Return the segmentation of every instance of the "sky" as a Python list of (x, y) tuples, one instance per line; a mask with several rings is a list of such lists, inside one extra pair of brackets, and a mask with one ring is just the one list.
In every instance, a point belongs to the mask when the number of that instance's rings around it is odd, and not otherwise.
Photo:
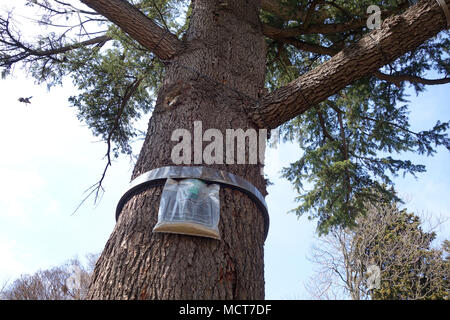
[[(105, 164), (106, 145), (93, 136), (88, 128), (76, 119), (76, 109), (69, 108), (68, 97), (77, 93), (69, 81), (65, 81), (63, 87), (56, 87), (48, 91), (46, 87), (37, 85), (19, 69), (13, 76), (0, 82), (0, 286), (5, 281), (11, 281), (20, 275), (59, 265), (76, 256), (81, 258), (88, 253), (96, 253), (102, 250), (115, 224), (115, 208), (119, 199), (129, 183), (133, 164), (128, 157), (121, 156), (108, 171), (104, 184), (106, 192), (98, 205), (94, 206), (91, 199), (76, 212), (72, 214), (84, 196), (83, 192), (91, 185), (98, 181)], [(294, 190), (291, 184), (280, 176), (280, 170), (299, 158), (301, 151), (297, 145), (286, 143), (275, 149), (268, 147), (266, 157), (266, 174), (274, 184), (268, 187), (269, 194), (266, 198), (270, 215), (270, 230), (265, 245), (265, 275), (267, 299), (301, 299), (310, 298), (303, 286), (313, 274), (314, 267), (307, 258), (314, 241), (316, 222), (303, 217), (299, 218), (288, 211), (296, 207)], [(407, 200), (406, 207), (411, 211), (450, 218), (450, 153), (443, 148), (439, 148), (436, 156), (429, 158), (410, 153), (401, 156), (427, 165), (427, 173), (419, 174), (417, 179), (409, 176), (395, 178), (396, 187), (401, 197)], [(430, 87), (417, 97), (411, 90), (410, 105), (412, 130), (420, 131), (431, 128), (437, 120), (448, 121), (450, 117), (450, 85)], [(439, 240), (450, 237), (448, 223), (438, 228)], [(18, 98), (32, 96), (29, 106), (19, 102)], [(136, 125), (145, 130), (149, 116)], [(140, 141), (134, 143), (134, 153), (140, 152)]]

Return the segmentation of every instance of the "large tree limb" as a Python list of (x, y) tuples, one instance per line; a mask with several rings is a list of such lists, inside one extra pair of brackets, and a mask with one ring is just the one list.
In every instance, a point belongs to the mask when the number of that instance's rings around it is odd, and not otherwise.
[[(296, 79), (286, 86), (282, 87), (272, 93), (262, 97), (259, 104), (249, 114), (260, 127), (274, 128), (299, 115), (337, 92), (358, 79), (375, 72), (381, 67), (416, 48), (422, 43), (447, 28), (447, 21), (443, 11), (436, 0), (423, 0), (416, 5), (410, 8), (403, 14), (391, 17), (385, 20), (380, 30), (375, 30), (350, 47), (346, 48), (318, 67)], [(450, 0), (446, 0), (448, 6)]]
[(160, 27), (135, 7), (125, 0), (80, 0), (85, 4), (97, 12), (101, 14), (121, 28), (125, 32), (138, 42), (143, 46), (153, 52), (160, 58), (164, 60), (169, 60), (183, 50), (183, 44), (179, 39), (168, 30)]
[[(400, 87), (402, 82), (406, 81), (412, 83), (417, 83), (427, 85), (439, 85), (443, 84), (450, 83), (450, 77), (446, 77), (437, 79), (428, 79), (421, 77), (409, 74), (387, 74), (377, 71), (372, 74), (379, 79), (390, 82), (394, 84), (398, 87)], [(309, 43), (294, 38), (279, 40), (283, 43), (291, 45), (300, 50), (318, 54), (323, 55), (333, 56), (339, 52), (339, 50), (332, 47), (326, 47), (311, 43)]]
[[(288, 4), (283, 4), (278, 0), (261, 0), (261, 9), (272, 14), (281, 19), (285, 21), (296, 20), (305, 22), (305, 20), (314, 21), (322, 21), (326, 19), (329, 15), (328, 10), (320, 10), (313, 12), (310, 11), (309, 18), (307, 10), (303, 10), (299, 7), (294, 7)], [(325, 1), (319, 1), (331, 5), (333, 5)]]
[(32, 4), (44, 9), (54, 14), (61, 15), (66, 15), (69, 13), (79, 13), (89, 15), (99, 15), (99, 13), (95, 12), (88, 11), (80, 9), (69, 3), (57, 0), (54, 0), (55, 2), (64, 7), (71, 8), (69, 9), (61, 9), (52, 7), (48, 2), (44, 2), (42, 3), (38, 1), (33, 1)]
[(333, 56), (339, 52), (340, 51), (332, 47), (327, 47), (312, 43), (310, 43), (293, 38), (289, 38), (287, 39), (280, 39), (279, 42), (291, 45), (300, 50), (315, 53), (317, 54)]
[[(350, 18), (349, 21), (341, 23), (323, 23), (324, 20), (318, 20), (322, 23), (309, 23), (308, 16), (305, 17), (305, 23), (298, 26), (280, 29), (266, 24), (262, 25), (263, 34), (268, 37), (275, 39), (295, 37), (300, 35), (311, 34), (331, 34), (352, 31), (360, 29), (366, 26), (369, 15), (365, 15), (357, 18)], [(399, 12), (397, 11), (385, 10), (381, 12), (381, 17), (387, 17)], [(403, 6), (399, 7), (403, 9)]]

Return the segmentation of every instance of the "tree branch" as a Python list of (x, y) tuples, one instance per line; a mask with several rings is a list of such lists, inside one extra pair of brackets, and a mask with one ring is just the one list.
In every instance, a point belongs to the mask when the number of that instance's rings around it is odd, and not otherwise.
[[(385, 20), (380, 30), (375, 30), (353, 45), (344, 49), (323, 64), (298, 78), (286, 86), (280, 88), (269, 94), (262, 97), (258, 105), (249, 114), (256, 123), (262, 127), (274, 128), (304, 112), (355, 81), (376, 71), (387, 63), (394, 60), (417, 47), (422, 43), (448, 27), (445, 15), (436, 0), (423, 0), (416, 5), (410, 8), (403, 14), (391, 17)], [(384, 54), (380, 48), (390, 48)], [(448, 5), (450, 0), (446, 0)]]
[[(448, 77), (437, 79), (428, 79), (412, 75), (406, 74), (395, 74), (391, 75), (383, 73), (379, 71), (376, 71), (372, 74), (376, 77), (381, 80), (387, 81), (392, 83), (399, 87), (401, 86), (401, 82), (407, 81), (411, 83), (418, 83), (426, 85), (439, 85), (443, 84), (450, 83), (450, 77)], [(280, 39), (279, 42), (291, 45), (300, 50), (318, 54), (323, 55), (333, 56), (339, 52), (339, 50), (332, 47), (327, 47), (316, 44), (306, 42), (293, 38), (286, 39)]]
[(305, 14), (305, 17), (303, 23), (306, 29), (309, 26), (313, 18), (314, 13), (318, 13), (316, 12), (315, 11), (316, 7), (323, 3), (325, 1), (323, 0), (313, 0), (309, 7), (308, 8)]
[(276, 0), (262, 0), (261, 3), (262, 10), (273, 14), (279, 18), (280, 18), (287, 21), (292, 20), (302, 20), (304, 17), (304, 12), (299, 9), (295, 9), (289, 8), (286, 6), (280, 3), (280, 1)]
[(160, 58), (164, 60), (168, 60), (172, 58), (183, 50), (183, 43), (174, 35), (166, 29), (162, 28), (155, 23), (134, 6), (125, 0), (80, 0), (85, 4), (97, 12), (101, 14), (118, 26), (131, 37), (147, 49), (153, 52)]
[(333, 56), (340, 51), (331, 47), (327, 47), (316, 44), (310, 43), (293, 38), (289, 38), (287, 39), (280, 39), (279, 41), (283, 43), (285, 43), (291, 45), (300, 50), (315, 53), (322, 55), (326, 55)]
[[(100, 15), (96, 12), (93, 12), (80, 9), (76, 7), (71, 4), (56, 0), (53, 1), (63, 6), (59, 8), (55, 8), (51, 6), (48, 2), (49, 1), (45, 1), (42, 3), (38, 1), (33, 1), (32, 5), (35, 5), (47, 11), (52, 14), (57, 15), (66, 15), (72, 13), (79, 13), (87, 15)], [(63, 9), (63, 7), (67, 7), (71, 9)]]
[(126, 89), (116, 115), (114, 119), (114, 123), (111, 129), (108, 134), (106, 141), (107, 145), (107, 151), (105, 155), (107, 162), (102, 173), (100, 180), (87, 189), (85, 192), (89, 192), (86, 196), (80, 203), (77, 207), (72, 214), (76, 213), (86, 200), (92, 196), (90, 195), (95, 195), (94, 199), (94, 203), (97, 203), (100, 193), (104, 191), (103, 184), (108, 168), (112, 165), (111, 158), (111, 154), (112, 140), (113, 136), (119, 128), (121, 119), (124, 111), (129, 101), (138, 89), (141, 83), (144, 79), (144, 77), (136, 78)]
[(335, 140), (328, 131), (326, 127), (326, 126), (322, 111), (321, 110), (317, 108), (317, 112), (320, 125), (321, 125), (322, 131), (324, 135), (324, 137), (329, 139), (331, 141), (335, 141)]
[[(76, 49), (87, 46), (96, 44), (101, 45), (112, 39), (109, 37), (105, 35), (77, 43), (71, 44), (57, 48), (50, 49), (46, 50), (37, 50), (26, 46), (25, 44), (21, 43), (17, 40), (14, 41), (15, 46), (16, 44), (17, 49), (21, 49), (23, 51), (11, 56), (7, 56), (0, 59), (0, 66), (9, 67), (16, 63), (24, 60), (30, 57), (43, 58), (43, 57), (55, 60), (58, 60), (52, 56), (70, 51)], [(6, 44), (5, 42), (0, 39), (0, 42)]]
[(262, 25), (263, 34), (270, 38), (276, 39), (283, 38), (288, 38), (308, 34), (326, 34), (339, 33), (359, 29), (366, 25), (367, 18), (365, 17), (350, 21), (346, 23), (334, 24), (319, 24), (301, 25), (297, 27), (293, 27), (285, 29), (281, 29), (270, 26), (266, 24)]
[[(69, 7), (75, 12), (91, 15), (96, 15), (99, 13), (93, 12), (92, 12), (80, 9), (72, 5), (72, 4), (57, 0), (54, 0), (54, 1), (63, 6)], [(36, 2), (36, 4), (41, 5), (42, 7), (42, 5)]]
[[(338, 109), (340, 108), (334, 108), (335, 111), (336, 109), (338, 120), (340, 133), (341, 137), (342, 145), (342, 149), (344, 160), (349, 160), (349, 155), (347, 143), (345, 134), (345, 130), (342, 117), (343, 112)], [(352, 191), (352, 187), (350, 179), (350, 174), (348, 169), (346, 166), (345, 171), (345, 181), (347, 190), (346, 197), (346, 202), (347, 206), (349, 204), (350, 196)], [(350, 216), (350, 210), (348, 213), (349, 213)]]
[(14, 63), (32, 61), (42, 58), (55, 61), (60, 62), (55, 56), (59, 54), (83, 47), (94, 45), (100, 46), (112, 39), (108, 36), (104, 35), (76, 43), (68, 44), (63, 44), (62, 38), (64, 37), (65, 33), (55, 40), (55, 41), (59, 46), (51, 42), (43, 48), (34, 48), (20, 40), (20, 35), (15, 35), (10, 28), (10, 23), (9, 18), (6, 19), (0, 18), (0, 42), (2, 54), (0, 58), (0, 67), (10, 68)]
[(401, 86), (401, 82), (407, 81), (411, 83), (418, 83), (426, 85), (436, 85), (445, 84), (450, 82), (450, 77), (447, 77), (439, 79), (426, 79), (421, 77), (405, 74), (395, 74), (391, 75), (385, 74), (379, 71), (378, 71), (373, 74), (378, 78), (395, 84), (398, 88), (399, 87)]
[[(326, 17), (322, 17), (319, 19), (315, 19), (316, 24), (311, 22), (315, 21), (311, 17), (311, 13), (310, 9), (323, 2), (326, 4), (335, 6), (337, 6), (326, 1), (321, 1), (315, 0), (305, 15), (303, 24), (293, 27), (281, 29), (265, 24), (262, 25), (263, 34), (270, 38), (276, 39), (285, 38), (289, 38), (307, 34), (332, 34), (345, 32), (359, 30), (366, 26), (367, 20), (369, 16), (365, 15), (360, 17), (354, 17), (349, 13), (345, 13), (349, 17), (349, 21), (340, 23), (323, 23)], [(382, 17), (388, 17), (399, 12), (396, 10), (384, 10), (380, 12)], [(399, 10), (404, 9), (404, 6), (400, 5)]]

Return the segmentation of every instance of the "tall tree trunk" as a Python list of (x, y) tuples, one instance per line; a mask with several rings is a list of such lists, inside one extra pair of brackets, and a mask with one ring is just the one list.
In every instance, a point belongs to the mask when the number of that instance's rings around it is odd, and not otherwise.
[[(264, 299), (264, 264), (263, 257), (264, 233), (263, 216), (254, 202), (246, 195), (237, 190), (220, 187), (221, 215), (219, 228), (222, 239), (218, 240), (180, 235), (151, 233), (156, 222), (162, 187), (152, 187), (134, 196), (125, 205), (95, 269), (88, 297), (93, 299)], [(176, 142), (170, 142), (173, 130), (183, 128), (192, 131), (194, 121), (202, 121), (203, 130), (210, 128), (219, 129), (225, 137), (226, 128), (258, 129), (246, 113), (246, 106), (256, 99), (264, 83), (266, 48), (258, 18), (259, 0), (235, 1), (225, 1), (195, 0), (187, 37), (191, 48), (167, 63), (164, 81), (159, 93), (155, 109), (150, 120), (147, 135), (134, 171), (132, 178), (152, 169), (173, 164), (171, 160), (171, 151)], [(242, 177), (252, 183), (265, 195), (265, 182), (261, 174), (259, 165), (238, 165), (214, 164), (209, 167), (222, 169)]]
[[(80, 0), (115, 23), (143, 46), (154, 53), (166, 63), (166, 73), (149, 126), (146, 138), (132, 178), (151, 169), (172, 164), (171, 151), (175, 143), (170, 141), (173, 130), (184, 128), (192, 131), (194, 121), (202, 121), (203, 129), (217, 128), (225, 135), (227, 128), (274, 128), (309, 109), (354, 81), (370, 74), (379, 74), (377, 69), (409, 51), (447, 27), (447, 21), (441, 6), (435, 0), (423, 0), (402, 14), (385, 20), (380, 30), (375, 30), (351, 46), (336, 54), (325, 48), (329, 54), (335, 54), (330, 60), (281, 88), (261, 97), (264, 80), (266, 50), (261, 26), (258, 19), (260, 1), (266, 10), (282, 16), (299, 16), (300, 12), (287, 12), (273, 0), (192, 0), (193, 9), (185, 42), (156, 25), (125, 0)], [(153, 234), (151, 230), (156, 222), (162, 188), (155, 187), (142, 192), (130, 199), (123, 209), (115, 228), (96, 267), (90, 289), (89, 298), (130, 299), (199, 299), (210, 298), (223, 299), (264, 298), (263, 248), (263, 218), (256, 206), (245, 194), (222, 187), (221, 192), (221, 241), (177, 235)], [(249, 180), (265, 195), (265, 184), (258, 165), (225, 165), (217, 164), (212, 167), (225, 170)]]

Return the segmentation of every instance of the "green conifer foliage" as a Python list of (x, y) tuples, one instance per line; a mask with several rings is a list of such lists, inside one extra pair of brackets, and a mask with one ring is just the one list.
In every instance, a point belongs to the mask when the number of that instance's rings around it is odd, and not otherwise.
[[(378, 71), (349, 85), (344, 89), (280, 127), (281, 136), (286, 140), (297, 142), (305, 152), (282, 173), (298, 190), (298, 207), (294, 210), (298, 215), (306, 214), (317, 220), (320, 233), (336, 226), (353, 224), (357, 215), (365, 211), (363, 203), (378, 201), (381, 194), (395, 200), (392, 177), (401, 174), (417, 174), (427, 170), (424, 166), (398, 157), (402, 152), (411, 151), (431, 157), (441, 145), (450, 150), (450, 142), (447, 133), (450, 124), (448, 119), (437, 119), (434, 128), (423, 128), (417, 132), (411, 130), (406, 89), (411, 84), (418, 94), (429, 84), (441, 84), (449, 82), (449, 39), (447, 31), (442, 31), (437, 37), (430, 39), (411, 52), (392, 62), (388, 58), (389, 48), (378, 48), (386, 58), (386, 65)], [(63, 80), (70, 78), (77, 89), (68, 100), (77, 110), (79, 119), (108, 145), (108, 165), (111, 155), (131, 154), (130, 141), (139, 134), (133, 125), (136, 120), (152, 111), (156, 93), (160, 87), (165, 63), (101, 15), (86, 7), (78, 8), (66, 1), (28, 0), (27, 4), (34, 13), (34, 17), (43, 33), (33, 39), (22, 35), (13, 12), (0, 14), (0, 68), (4, 77), (11, 73), (16, 65), (23, 67), (40, 83), (45, 83), (50, 87), (63, 84)], [(367, 27), (367, 7), (375, 3), (370, 0), (344, 0), (328, 1), (284, 0), (279, 2), (263, 1), (260, 17), (262, 31), (267, 37), (266, 90), (271, 91), (284, 85), (324, 62), (342, 49), (353, 45), (370, 31)], [(129, 1), (160, 26), (183, 39), (189, 25), (191, 8), (189, 1), (162, 0), (136, 0)], [(404, 12), (411, 4), (408, 0), (377, 1), (383, 18)], [(424, 79), (430, 72), (443, 78), (435, 80)]]

